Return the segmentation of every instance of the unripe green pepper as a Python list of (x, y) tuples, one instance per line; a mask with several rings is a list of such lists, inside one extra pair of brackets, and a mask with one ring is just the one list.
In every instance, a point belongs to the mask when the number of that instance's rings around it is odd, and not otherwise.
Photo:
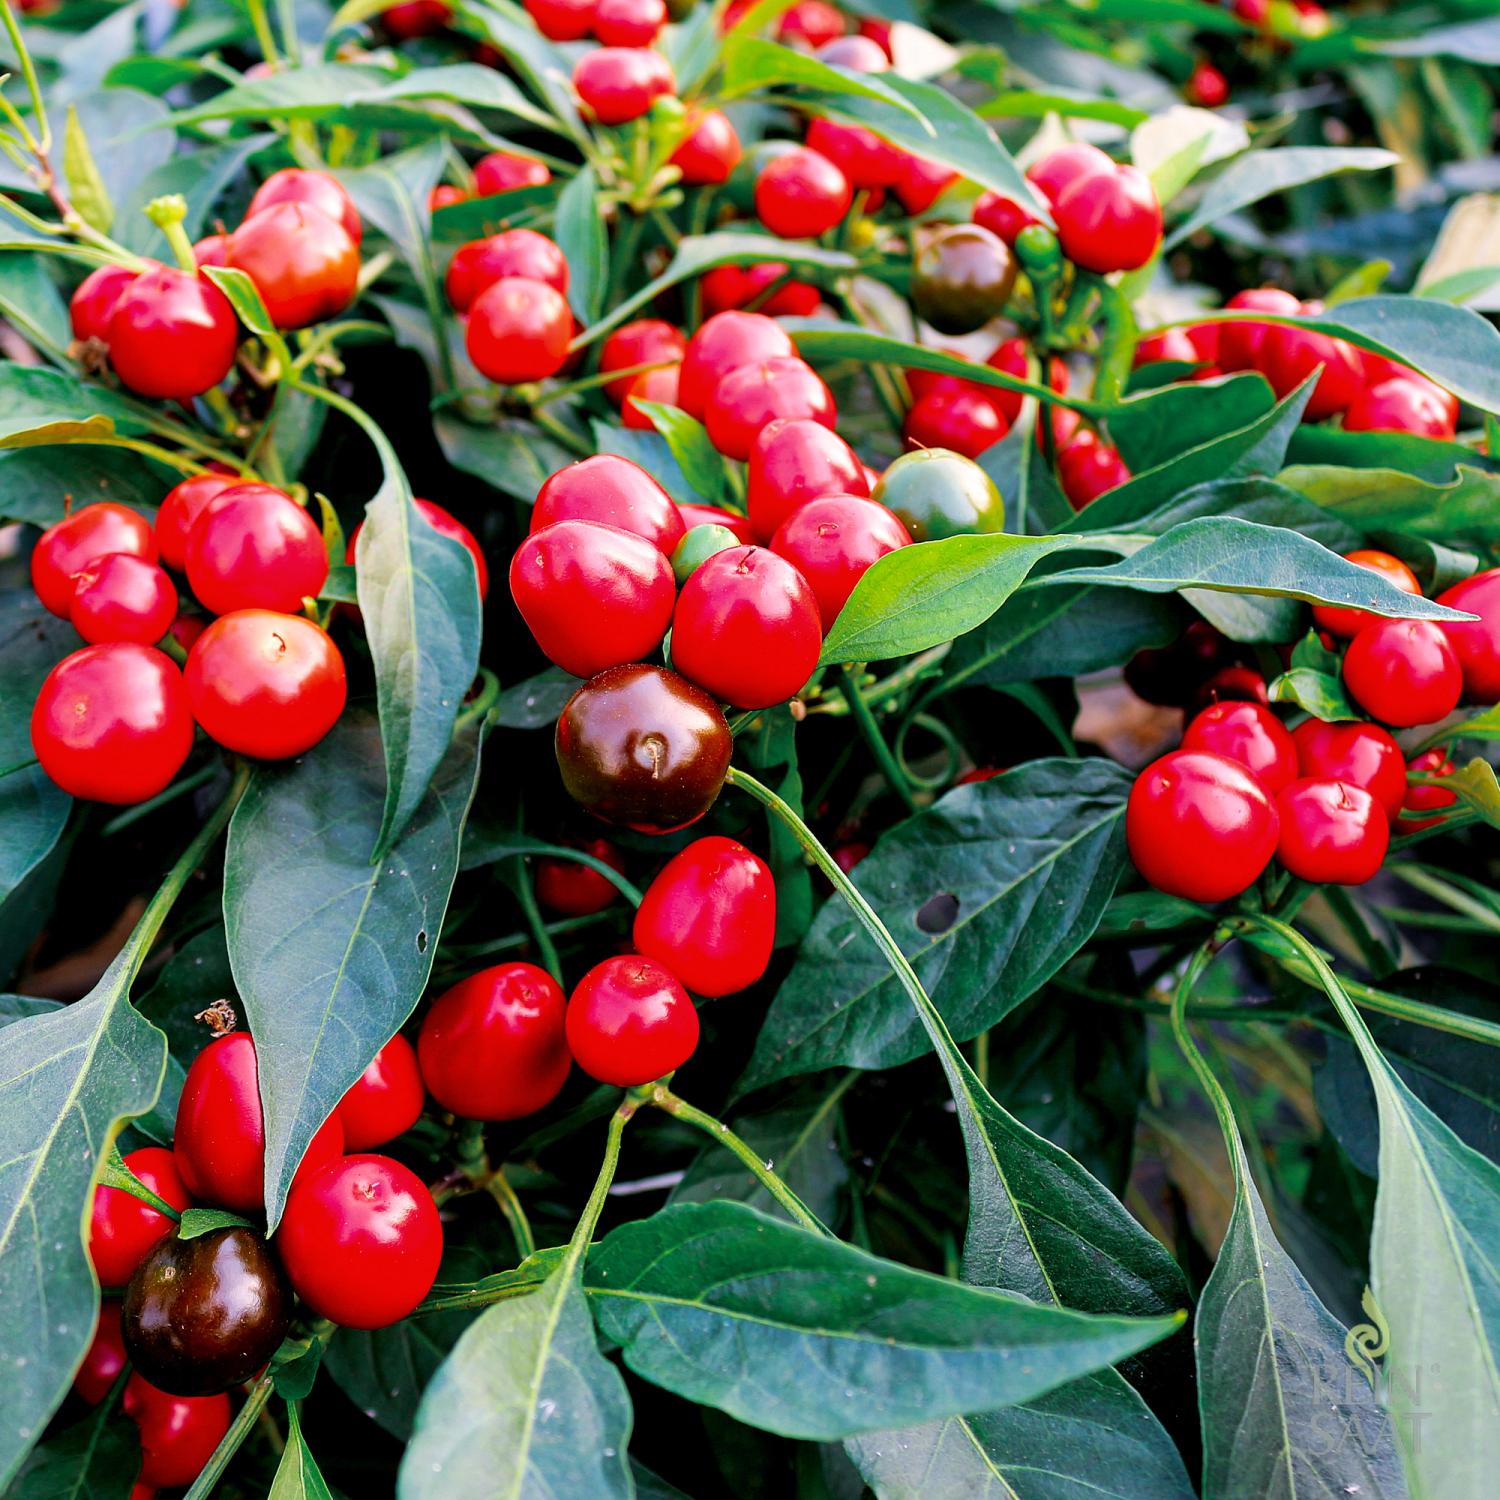
[(903, 522), (916, 541), (938, 540), (958, 535), (1002, 532), (1005, 524), (1004, 501), (997, 486), (976, 462), (949, 449), (931, 448), (903, 454), (889, 466), (875, 488), (872, 498), (885, 505)]

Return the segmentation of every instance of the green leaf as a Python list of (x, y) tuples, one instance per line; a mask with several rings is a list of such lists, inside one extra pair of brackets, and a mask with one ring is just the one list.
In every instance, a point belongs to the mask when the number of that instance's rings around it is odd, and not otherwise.
[(1380, 1500), (1404, 1500), (1405, 1492), (1389, 1420), (1376, 1393), (1346, 1352), (1346, 1328), (1328, 1311), (1276, 1237), (1261, 1201), (1229, 1103), (1201, 1058), (1193, 1058), (1205, 1085), (1213, 1091), (1234, 1175), (1234, 1203), (1228, 1229), (1202, 1296), (1194, 1328), (1204, 1441), (1204, 1500), (1258, 1500), (1275, 1495), (1341, 1500), (1352, 1493)]
[(502, 0), (485, 0), (481, 3), (454, 5), (454, 15), (500, 52), (537, 99), (543, 101), (554, 118), (548, 121), (548, 128), (565, 131), (581, 142), (587, 138), (571, 87), (572, 60), (566, 51), (543, 36), (523, 10)]
[(1329, 722), (1361, 720), (1365, 716), (1351, 705), (1339, 677), (1309, 668), (1294, 667), (1274, 680), (1269, 686), (1269, 698), (1274, 703), (1290, 703), (1300, 707), (1317, 718)]
[(31, 344), (59, 365), (65, 365), (72, 336), (68, 309), (43, 256), (22, 252), (0, 252), (0, 314)]
[(1269, 414), (1276, 400), (1264, 378), (1251, 372), (1209, 381), (1172, 384), (1124, 400), (1107, 413), (1109, 436), (1133, 473), (1139, 473), (1231, 431), (1242, 429)]
[(884, 74), (855, 71), (831, 65), (811, 55), (735, 29), (725, 41), (722, 53), (723, 77), (719, 97), (728, 99), (779, 86), (814, 88), (830, 94), (868, 98), (907, 115), (920, 124), (922, 120), (921, 112), (888, 83)]
[(287, 1406), (288, 1428), (286, 1443), (266, 1500), (333, 1500), (332, 1493), (323, 1478), (302, 1434), (297, 1404), (293, 1402)]
[(176, 1233), (177, 1239), (190, 1240), (219, 1229), (237, 1227), (256, 1228), (251, 1221), (237, 1214), (225, 1210), (212, 1208), (189, 1208), (183, 1212)]
[(1449, 480), (1437, 483), (1390, 467), (1358, 468), (1329, 465), (1298, 465), (1283, 470), (1278, 480), (1360, 529), (1397, 531), (1451, 544), (1467, 541), (1480, 544), (1500, 539), (1500, 475), (1459, 463)]
[(844, 605), (824, 641), (821, 663), (882, 660), (914, 653), (961, 636), (984, 622), (1011, 596), (1043, 558), (1077, 544), (1064, 537), (1029, 538), (999, 533), (956, 537), (914, 544), (882, 557), (866, 571)]
[(1227, 515), (1184, 521), (1118, 563), (1103, 567), (1071, 568), (1033, 581), (1036, 587), (1058, 583), (1116, 584), (1153, 592), (1196, 590), (1240, 592), (1298, 599), (1304, 602), (1353, 606), (1393, 618), (1457, 620), (1461, 614), (1424, 597), (1408, 595), (1374, 572), (1349, 562), (1320, 543), (1287, 528), (1266, 526)]
[(1371, 1282), (1380, 1321), (1390, 1337), (1382, 1368), (1382, 1396), (1393, 1421), (1412, 1495), (1430, 1500), (1486, 1500), (1500, 1465), (1500, 1363), (1500, 1274), (1492, 1249), (1500, 1240), (1500, 1167), (1470, 1148), (1409, 1090), (1384, 1056), (1336, 978), (1318, 961), (1318, 979), (1350, 1033), (1374, 1087), (1380, 1124), (1379, 1175), (1371, 1250)]
[(76, 107), (70, 104), (67, 113), (63, 150), (63, 167), (71, 201), (85, 223), (101, 233), (108, 233), (113, 223), (114, 211), (110, 196), (95, 162)]
[(1309, 380), (1262, 416), (1238, 429), (1191, 446), (1102, 495), (1058, 529), (1064, 532), (1112, 530), (1125, 527), (1179, 496), (1185, 490), (1214, 481), (1276, 474), (1284, 465), (1288, 445), (1298, 429), (1312, 384)]
[(363, 221), (377, 228), (411, 271), (435, 336), (439, 357), (440, 391), (455, 384), (446, 331), (449, 314), (431, 253), (431, 218), (427, 199), (446, 166), (448, 146), (438, 137), (421, 145), (390, 156), (362, 168), (336, 174), (353, 199)]
[(280, 335), (262, 299), (257, 285), (245, 271), (227, 266), (208, 266), (204, 273), (226, 296), (240, 321), (251, 332), (263, 338), (271, 337), (279, 339)]
[(375, 668), (382, 747), (386, 772), (385, 805), (379, 829), (364, 857), (384, 857), (415, 813), (448, 750), (455, 720), (477, 672), (482, 620), (474, 559), (461, 543), (438, 532), (416, 509), (406, 475), (388, 439), (372, 423), (366, 428), (380, 455), (384, 475), (379, 490), (366, 507), (366, 519), (355, 546), (359, 607)]
[(1500, 65), (1500, 26), (1494, 18), (1484, 18), (1443, 26), (1424, 26), (1413, 36), (1390, 40), (1371, 41), (1366, 44), (1369, 50), (1391, 56), (1414, 57), (1448, 56), (1479, 64)]
[(128, 988), (155, 931), (138, 929), (86, 997), (61, 1009), (36, 1014), (0, 1028), (0, 1159), (9, 1164), (0, 1176), (0, 1303), (9, 1311), (0, 1326), (0, 1366), (6, 1370), (5, 1421), (0, 1424), (0, 1487), (8, 1481), (62, 1399), (91, 1338), (99, 1304), (98, 1287), (83, 1243), (84, 1206), (121, 1122), (150, 1110), (160, 1088), (166, 1057), (166, 1039), (129, 1004)]
[(36, 764), (29, 729), (31, 707), (48, 672), (78, 642), (70, 626), (45, 612), (29, 589), (16, 589), (0, 595), (0, 765), (7, 773), (0, 777), (0, 920), (8, 900), (57, 845), (66, 825), (72, 801)]
[(1251, 152), (1234, 159), (1206, 190), (1194, 211), (1167, 235), (1162, 248), (1165, 254), (1200, 229), (1208, 228), (1242, 208), (1273, 195), (1341, 172), (1380, 170), (1394, 165), (1399, 159), (1395, 153), (1383, 149), (1360, 147), (1283, 146), (1276, 149)]
[(433, 420), (433, 429), (446, 458), (453, 466), (475, 476), (505, 494), (530, 505), (549, 475), (577, 458), (529, 422), (504, 417), (495, 425), (482, 427), (466, 422), (449, 411), (438, 411)]
[(1156, 1342), (1178, 1325), (1179, 1318), (1092, 1317), (970, 1287), (897, 1264), (734, 1203), (682, 1204), (613, 1230), (591, 1254), (585, 1276), (597, 1320), (635, 1374), (692, 1401), (715, 1407), (750, 1425), (787, 1436), (825, 1440), (1026, 1400)]
[(140, 1466), (140, 1441), (135, 1423), (125, 1419), (114, 1404), (105, 1400), (96, 1410), (33, 1451), (11, 1489), (6, 1491), (9, 1500), (125, 1500)]
[(258, 767), (231, 824), (225, 864), (224, 907), (230, 962), (257, 1047), (266, 1136), (265, 1179), (268, 1224), (277, 1224), (290, 1180), (312, 1136), (375, 1055), (412, 1011), (427, 981), (457, 867), (460, 841), (478, 773), (479, 735), (472, 726), (456, 737), (402, 837), (377, 865), (370, 862), (385, 793), (374, 721), (367, 711), (351, 709), (319, 745), (294, 762)]
[(656, 430), (664, 439), (685, 479), (700, 500), (716, 504), (722, 502), (728, 494), (728, 472), (725, 460), (714, 447), (702, 423), (679, 408), (656, 402), (637, 401), (636, 406), (648, 416)]
[[(857, 869), (856, 880), (913, 964), (954, 1035), (963, 1041), (992, 1025), (1043, 984), (1091, 935), (1125, 866), (1123, 817), (1131, 776), (1107, 760), (1034, 760), (990, 781), (960, 788), (886, 834)], [(886, 1069), (927, 1051), (928, 1039), (887, 961), (856, 931), (855, 918), (836, 897), (824, 905), (767, 1014), (740, 1091), (833, 1065)], [(1036, 920), (1040, 902), (1046, 902), (1047, 921)]]
[(554, 222), (554, 236), (566, 259), (570, 271), (568, 294), (570, 304), (580, 320), (586, 325), (599, 317), (608, 279), (609, 242), (592, 168), (584, 166), (571, 178), (558, 197)]
[(1444, 787), (1450, 788), (1458, 797), (1461, 804), (1477, 814), (1492, 827), (1500, 828), (1500, 783), (1492, 766), (1482, 758), (1476, 757), (1443, 781)]
[(678, 244), (671, 261), (663, 272), (603, 316), (575, 339), (575, 346), (582, 347), (592, 343), (654, 301), (663, 292), (684, 281), (694, 279), (719, 266), (753, 264), (769, 260), (786, 262), (794, 275), (800, 267), (809, 266), (847, 274), (857, 270), (858, 260), (847, 252), (825, 248), (808, 241), (791, 241), (748, 232), (724, 231), (710, 234), (685, 236)]
[(498, 704), (496, 722), (501, 728), (520, 729), (552, 728), (567, 701), (581, 684), (581, 680), (552, 666), (539, 674), (503, 691)]
[(0, 366), (0, 449), (59, 443), (100, 441), (116, 432), (137, 436), (149, 427), (149, 414), (124, 397), (101, 387), (86, 384), (72, 374), (37, 366), (27, 366), (9, 361)]
[(622, 1500), (633, 1493), (627, 1451), (633, 1413), (620, 1373), (599, 1352), (594, 1329), (574, 1266), (566, 1265), (553, 1272), (538, 1291), (496, 1302), (467, 1330), (426, 1389), (414, 1435), (400, 1464), (399, 1500), (449, 1500), (458, 1495), (486, 1496), (498, 1500), (539, 1500), (576, 1496), (600, 1500)]

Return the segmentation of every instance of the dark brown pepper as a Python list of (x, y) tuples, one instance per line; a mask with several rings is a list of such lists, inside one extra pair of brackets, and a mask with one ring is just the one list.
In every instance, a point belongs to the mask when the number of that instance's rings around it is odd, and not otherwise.
[(684, 827), (702, 816), (718, 797), (730, 762), (733, 741), (721, 710), (710, 696), (678, 675), (659, 667), (637, 663), (609, 668), (589, 680), (570, 698), (558, 721), (554, 746), (564, 785), (576, 802), (603, 820), (649, 833), (665, 833)]
[(292, 1290), (279, 1262), (262, 1236), (246, 1227), (226, 1227), (183, 1241), (174, 1234), (160, 1241), (140, 1264), (127, 1287), (122, 1310), (122, 1336), (129, 1359), (146, 1381), (175, 1396), (204, 1396), (222, 1392), (255, 1376), (267, 1363), (286, 1335), (292, 1311)]
[(1004, 312), (1017, 276), (1017, 264), (1011, 249), (997, 236), (978, 224), (949, 225), (931, 236), (918, 249), (914, 259), (911, 282), (911, 297), (920, 316), (940, 333), (958, 335), (975, 331)]

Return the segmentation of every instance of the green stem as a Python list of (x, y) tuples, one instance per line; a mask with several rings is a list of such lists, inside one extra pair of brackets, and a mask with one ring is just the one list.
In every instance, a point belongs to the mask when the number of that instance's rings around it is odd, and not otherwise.
[(593, 456), (594, 450), (592, 445), (554, 417), (539, 404), (532, 407), (532, 419), (536, 425), (569, 451), (584, 457)]
[(485, 1188), (500, 1206), (511, 1229), (521, 1259), (525, 1260), (536, 1252), (535, 1239), (528, 1218), (520, 1201), (509, 1181), (502, 1166), (490, 1173), (485, 1180)]
[(184, 1496), (184, 1500), (203, 1500), (210, 1494), (235, 1454), (257, 1424), (259, 1416), (274, 1392), (274, 1380), (270, 1374), (265, 1374), (252, 1387), (245, 1402), (206, 1464)]
[(640, 1107), (641, 1100), (633, 1095), (626, 1095), (610, 1118), (603, 1161), (593, 1189), (569, 1242), (568, 1253), (560, 1270), (568, 1275), (580, 1261), (591, 1240), (618, 1166), (623, 1130)]
[(33, 135), (29, 127), (22, 123), (21, 128), (27, 144), (38, 156), (45, 156), (51, 146), (51, 132), (37, 73), (30, 52), (8, 0), (3, 6), (3, 22), (11, 44), (12, 54), (17, 59), (31, 100), (33, 115), (41, 132), (39, 137)]
[(651, 1105), (695, 1127), (732, 1153), (751, 1173), (765, 1190), (793, 1220), (812, 1232), (831, 1237), (831, 1232), (801, 1201), (795, 1193), (760, 1157), (746, 1142), (721, 1121), (685, 1101), (660, 1083), (652, 1087), (648, 1101)]
[(848, 666), (840, 666), (838, 672), (841, 688), (854, 720), (887, 782), (903, 803), (909, 813), (916, 813), (919, 808), (911, 786), (883, 735), (868, 703), (860, 691), (852, 672)]
[(266, 63), (274, 69), (280, 60), (267, 13), (263, 0), (246, 0), (246, 7), (257, 42)]
[(618, 380), (629, 380), (637, 375), (679, 364), (680, 359), (656, 360), (605, 372), (599, 372), (552, 388), (542, 393), (533, 404), (533, 409), (600, 387)]
[(1113, 405), (1121, 401), (1126, 380), (1132, 365), (1137, 339), (1135, 320), (1129, 302), (1117, 288), (1107, 282), (1100, 281), (1100, 295), (1104, 318), (1104, 328), (1093, 394), (1097, 400)]
[(215, 778), (220, 773), (221, 764), (216, 760), (193, 774), (174, 783), (161, 793), (146, 801), (133, 805), (104, 824), (100, 830), (100, 837), (106, 838), (118, 833), (166, 805), (196, 790)]
[(564, 986), (560, 957), (540, 912), (528, 871), (523, 863), (517, 872), (514, 889), (528, 927), (532, 935), (542, 967), (550, 974), (560, 987)]
[(471, 700), (465, 703), (455, 720), (454, 734), (464, 730), (472, 723), (485, 717), (494, 707), (500, 696), (500, 679), (487, 668), (480, 667), (479, 672), (481, 687)]

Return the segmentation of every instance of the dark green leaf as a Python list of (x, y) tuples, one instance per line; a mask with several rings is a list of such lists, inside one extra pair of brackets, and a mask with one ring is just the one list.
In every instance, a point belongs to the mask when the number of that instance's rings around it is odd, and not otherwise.
[(448, 1500), (457, 1495), (482, 1495), (500, 1500), (537, 1500), (577, 1496), (600, 1500), (622, 1500), (632, 1492), (627, 1451), (633, 1413), (621, 1374), (601, 1355), (576, 1271), (570, 1263), (553, 1272), (538, 1291), (496, 1302), (466, 1331), (426, 1389), (412, 1439), (401, 1464), (399, 1492), (403, 1500)]
[(585, 1276), (600, 1329), (621, 1345), (626, 1363), (636, 1374), (691, 1400), (720, 1409), (753, 1426), (790, 1436), (826, 1440), (1029, 1399), (1154, 1343), (1177, 1326), (1177, 1318), (1090, 1317), (967, 1286), (907, 1268), (732, 1203), (682, 1204), (613, 1230), (591, 1255)]
[(286, 1443), (266, 1500), (333, 1500), (332, 1493), (323, 1478), (302, 1434), (296, 1403), (288, 1404), (288, 1431)]
[(574, 456), (527, 421), (505, 417), (492, 426), (483, 427), (468, 423), (450, 412), (440, 410), (433, 420), (434, 431), (446, 457), (454, 466), (485, 481), (499, 491), (529, 505), (549, 475), (574, 460)]
[(570, 273), (568, 291), (569, 301), (579, 319), (586, 324), (598, 318), (608, 278), (609, 242), (592, 168), (585, 166), (570, 179), (558, 198), (554, 224), (555, 238), (567, 261)]
[(0, 1302), (8, 1311), (0, 1327), (0, 1366), (6, 1370), (5, 1421), (0, 1424), (0, 1485), (8, 1481), (60, 1402), (92, 1336), (100, 1295), (83, 1241), (83, 1208), (120, 1122), (149, 1110), (160, 1088), (166, 1056), (166, 1039), (129, 1004), (128, 987), (152, 934), (138, 930), (87, 996), (61, 1009), (38, 1013), (0, 1029), (0, 1159), (10, 1164), (0, 1176)]
[(102, 1402), (95, 1411), (36, 1449), (7, 1493), (9, 1500), (127, 1500), (140, 1465), (140, 1442), (135, 1424), (125, 1418), (112, 1403)]
[(73, 375), (37, 366), (26, 366), (8, 361), (0, 368), (0, 448), (96, 440), (117, 432), (137, 436), (148, 428), (149, 415), (125, 398), (107, 389), (86, 384)]
[(496, 723), (502, 728), (521, 729), (552, 728), (567, 701), (581, 684), (581, 680), (552, 666), (536, 676), (503, 691), (499, 700)]
[(1110, 440), (1117, 447), (1133, 474), (1142, 472), (1228, 432), (1244, 428), (1266, 416), (1276, 403), (1269, 386), (1259, 374), (1239, 374), (1212, 381), (1173, 384), (1130, 398), (1110, 410), (1107, 417)]
[(718, 504), (726, 497), (728, 489), (728, 473), (724, 459), (713, 446), (702, 423), (677, 407), (649, 401), (637, 401), (636, 405), (651, 421), (665, 441), (685, 479), (700, 500)]
[(1365, 716), (1351, 704), (1338, 677), (1310, 668), (1295, 666), (1270, 683), (1269, 694), (1271, 702), (1295, 704), (1321, 720), (1332, 722), (1358, 720)]
[(477, 777), (479, 738), (472, 726), (455, 739), (404, 834), (377, 865), (369, 862), (385, 800), (376, 726), (367, 712), (353, 709), (316, 748), (294, 762), (259, 767), (231, 823), (225, 869), (224, 911), (231, 964), (256, 1043), (266, 1126), (266, 1198), (268, 1222), (275, 1228), (292, 1177), (309, 1140), (353, 1082), (410, 1014), (426, 983), (458, 863), (461, 836)]
[[(1100, 760), (1035, 760), (985, 783), (960, 788), (882, 837), (855, 877), (926, 985), (954, 1036), (965, 1040), (993, 1024), (1039, 987), (1091, 935), (1125, 865), (1123, 814), (1131, 777), (1118, 766)], [(744, 1080), (744, 1092), (779, 1078), (837, 1065), (882, 1069), (923, 1054), (929, 1043), (889, 965), (861, 934), (843, 901), (825, 903), (768, 1013)]]
[(1205, 192), (1193, 213), (1169, 233), (1162, 248), (1168, 252), (1200, 228), (1210, 228), (1239, 209), (1277, 193), (1345, 171), (1371, 171), (1393, 166), (1399, 159), (1395, 153), (1377, 148), (1349, 147), (1284, 146), (1274, 150), (1253, 151), (1236, 158), (1219, 174)]
[(828, 94), (847, 95), (872, 99), (911, 117), (920, 126), (923, 116), (881, 74), (855, 71), (834, 66), (806, 53), (749, 34), (737, 28), (724, 43), (721, 97), (732, 98), (780, 86), (814, 88)]
[(176, 1234), (179, 1239), (190, 1240), (222, 1228), (241, 1227), (255, 1228), (252, 1222), (237, 1214), (224, 1210), (212, 1208), (190, 1208), (183, 1212)]
[(1357, 527), (1406, 533), (1452, 543), (1466, 541), (1484, 543), (1500, 539), (1500, 475), (1458, 464), (1451, 480), (1436, 483), (1395, 469), (1342, 467), (1329, 465), (1300, 465), (1283, 470), (1279, 481)]

